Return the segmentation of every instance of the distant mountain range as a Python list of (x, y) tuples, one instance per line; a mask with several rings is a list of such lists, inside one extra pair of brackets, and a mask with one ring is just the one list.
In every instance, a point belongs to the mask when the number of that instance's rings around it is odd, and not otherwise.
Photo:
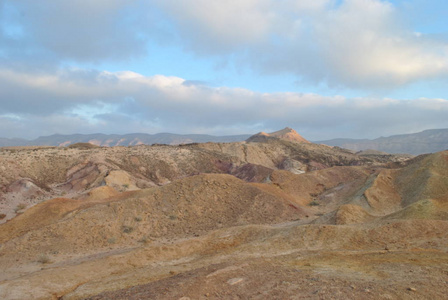
[[(100, 146), (128, 146), (144, 144), (150, 145), (155, 144), (167, 144), (171, 145), (193, 143), (218, 142), (235, 142), (244, 141), (251, 138), (274, 137), (283, 138), (283, 135), (292, 135), (295, 139), (306, 142), (297, 132), (290, 128), (287, 128), (270, 134), (262, 133), (254, 135), (246, 134), (240, 135), (220, 136), (216, 136), (200, 134), (188, 134), (184, 135), (168, 133), (149, 134), (137, 133), (121, 135), (115, 134), (108, 135), (104, 134), (81, 134), (63, 135), (57, 134), (49, 136), (44, 136), (33, 140), (0, 138), (0, 147), (15, 146), (66, 146), (76, 143), (91, 143)], [(314, 141), (314, 143), (325, 144), (331, 146), (336, 146), (356, 151), (361, 151), (369, 149), (381, 151), (389, 153), (406, 153), (416, 155), (426, 153), (431, 153), (446, 150), (448, 149), (448, 129), (433, 129), (411, 134), (396, 135), (388, 137), (381, 137), (373, 140), (367, 139), (344, 139), (340, 138), (336, 139), (320, 141)]]
[(171, 145), (193, 143), (218, 142), (231, 142), (244, 141), (252, 135), (216, 136), (200, 134), (189, 134), (185, 135), (166, 133), (159, 133), (154, 135), (141, 133), (123, 134), (122, 135), (114, 134), (109, 135), (103, 134), (81, 134), (63, 135), (57, 134), (49, 136), (44, 136), (33, 140), (0, 138), (0, 147), (13, 146), (67, 146), (76, 143), (91, 143), (100, 146), (129, 146), (145, 144), (147, 145), (158, 144), (167, 144)]
[(418, 133), (397, 135), (386, 137), (381, 137), (373, 140), (367, 139), (336, 139), (321, 141), (316, 141), (314, 142), (349, 149), (355, 151), (360, 151), (368, 149), (376, 150), (391, 153), (407, 153), (416, 155), (426, 153), (432, 153), (448, 149), (448, 129), (430, 129)]

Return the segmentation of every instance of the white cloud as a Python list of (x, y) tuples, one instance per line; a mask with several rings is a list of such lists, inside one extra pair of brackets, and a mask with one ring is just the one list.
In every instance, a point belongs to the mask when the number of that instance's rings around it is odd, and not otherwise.
[(249, 60), (251, 66), (265, 72), (282, 72), (293, 73), (306, 80), (321, 82), (353, 88), (392, 88), (421, 80), (448, 75), (448, 43), (443, 40), (437, 40), (424, 34), (415, 35), (413, 29), (406, 27), (401, 15), (391, 3), (378, 0), (346, 0), (339, 4), (334, 1), (286, 1), (263, 0), (206, 1), (186, 0), (182, 1), (160, 0), (159, 5), (170, 14), (189, 49), (201, 55), (212, 55), (235, 54), (239, 55), (238, 63), (246, 65)]
[(220, 1), (198, 0), (185, 0), (181, 1), (173, 0), (156, 0), (155, 2), (172, 16), (177, 25), (181, 35), (186, 38), (186, 41), (190, 48), (200, 52), (224, 53), (238, 49), (244, 48), (246, 45), (257, 44), (264, 40), (270, 35), (273, 24), (277, 16), (272, 8), (272, 0), (232, 0)]
[(280, 0), (231, 0), (221, 1), (199, 0), (74, 0), (70, 1), (32, 0), (1, 0), (0, 5), (0, 49), (0, 64), (9, 65), (25, 61), (25, 65), (49, 62), (54, 65), (84, 63), (101, 63), (105, 61), (125, 61), (137, 57), (149, 59), (146, 48), (155, 41), (167, 41), (203, 57), (212, 56), (232, 61), (240, 67), (252, 68), (258, 72), (295, 74), (301, 80), (358, 89), (389, 89), (427, 79), (448, 77), (448, 42), (441, 38), (423, 33), (415, 34), (416, 30), (403, 20), (403, 16), (391, 2), (378, 0)]
[(30, 74), (12, 70), (0, 70), (0, 136), (34, 137), (38, 135), (56, 133), (97, 132), (112, 133), (169, 131), (179, 133), (205, 133), (214, 134), (251, 133), (258, 130), (274, 130), (287, 126), (293, 127), (309, 139), (322, 139), (336, 137), (369, 137), (419, 131), (424, 129), (448, 127), (448, 99), (426, 99), (404, 100), (376, 98), (348, 98), (340, 96), (331, 97), (314, 94), (288, 93), (260, 93), (245, 89), (186, 84), (183, 78), (158, 75), (149, 77), (130, 72), (98, 72), (77, 70)]
[(435, 77), (448, 74), (448, 44), (427, 39), (423, 35), (418, 36), (402, 27), (400, 22), (396, 20), (397, 14), (391, 4), (374, 0), (348, 0), (338, 9), (325, 16), (322, 23), (316, 23), (316, 35), (319, 39), (318, 43), (324, 52), (322, 57), (327, 60), (328, 68), (332, 73), (331, 81), (337, 84), (339, 82), (349, 86), (368, 86), (391, 87), (396, 86), (424, 78)]

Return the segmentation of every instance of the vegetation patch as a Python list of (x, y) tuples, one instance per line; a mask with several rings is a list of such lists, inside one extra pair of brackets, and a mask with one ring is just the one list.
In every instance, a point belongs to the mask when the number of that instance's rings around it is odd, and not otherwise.
[(125, 233), (130, 233), (134, 231), (134, 228), (130, 226), (122, 226), (122, 232)]
[(17, 213), (23, 210), (27, 207), (27, 205), (23, 203), (19, 203), (21, 204), (18, 204), (16, 208), (14, 210), (15, 213)]
[(44, 254), (40, 255), (37, 261), (38, 262), (42, 264), (46, 264), (50, 262), (50, 259), (48, 255)]

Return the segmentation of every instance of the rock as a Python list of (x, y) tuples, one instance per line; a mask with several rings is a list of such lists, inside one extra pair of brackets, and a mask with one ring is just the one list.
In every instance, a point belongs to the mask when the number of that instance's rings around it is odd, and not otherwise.
[(230, 279), (226, 282), (230, 285), (234, 285), (240, 283), (245, 279), (242, 278), (234, 278)]

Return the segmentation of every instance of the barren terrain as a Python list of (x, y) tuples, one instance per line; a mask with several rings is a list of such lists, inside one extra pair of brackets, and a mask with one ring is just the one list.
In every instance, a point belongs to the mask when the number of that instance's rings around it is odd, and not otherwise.
[(41, 147), (1, 148), (0, 153), (0, 250), (0, 299), (412, 299), (445, 299), (448, 291), (448, 151), (411, 158), (374, 152), (355, 154), (347, 150), (302, 141), (290, 129), (284, 135), (259, 134), (247, 142), (194, 144), (178, 146), (163, 145), (103, 148), (80, 143), (67, 148)]

